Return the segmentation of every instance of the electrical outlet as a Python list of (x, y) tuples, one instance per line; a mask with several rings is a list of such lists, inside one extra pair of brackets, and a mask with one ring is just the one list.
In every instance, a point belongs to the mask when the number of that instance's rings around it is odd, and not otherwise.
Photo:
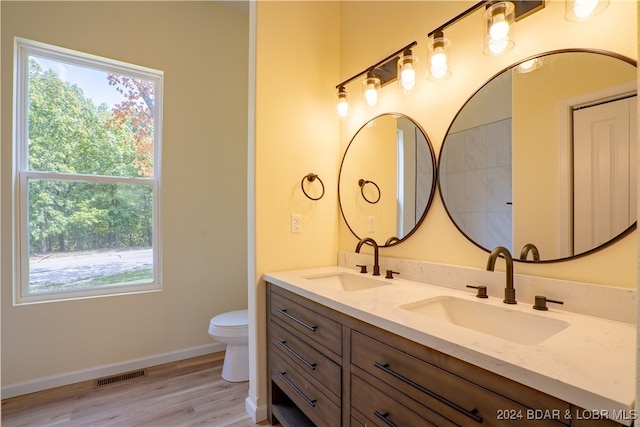
[(368, 219), (368, 232), (372, 232), (371, 233), (375, 232), (375, 216), (369, 216)]
[(302, 231), (302, 215), (298, 214), (292, 214), (291, 217), (291, 232), (294, 233), (301, 233)]

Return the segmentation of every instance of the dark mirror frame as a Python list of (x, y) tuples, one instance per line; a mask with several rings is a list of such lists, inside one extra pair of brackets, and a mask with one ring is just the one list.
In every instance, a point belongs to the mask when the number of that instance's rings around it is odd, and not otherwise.
[[(494, 79), (522, 63), (535, 58), (541, 58), (551, 55), (565, 53), (590, 53), (604, 55), (626, 62), (631, 65), (637, 67), (637, 61), (628, 57), (617, 53), (604, 50), (592, 49), (570, 48), (572, 49), (562, 49), (545, 52), (527, 57), (503, 69), (495, 74), (476, 90), (460, 108), (458, 112), (454, 117), (447, 130), (438, 157), (438, 167), (437, 172), (438, 180), (437, 184), (440, 197), (445, 210), (449, 218), (461, 234), (477, 247), (489, 253), (491, 252), (493, 248), (487, 248), (482, 246), (467, 235), (460, 227), (453, 218), (449, 210), (443, 197), (440, 180), (440, 163), (442, 159), (442, 155), (446, 140), (456, 120), (462, 111), (476, 94)], [(617, 242), (627, 236), (637, 228), (637, 220), (626, 229), (606, 242), (587, 251), (567, 257), (553, 259), (531, 260), (532, 259), (523, 260), (519, 259), (519, 254), (513, 254), (513, 260), (518, 262), (527, 263), (553, 263), (571, 260), (583, 257), (592, 254), (605, 248)]]
[(350, 147), (354, 142), (360, 131), (367, 126), (370, 122), (375, 120), (380, 117), (389, 115), (403, 117), (412, 122), (415, 126), (423, 135), (427, 143), (432, 161), (432, 169), (431, 186), (428, 200), (423, 213), (412, 229), (403, 237), (389, 243), (377, 242), (379, 247), (387, 247), (394, 246), (408, 239), (418, 228), (424, 220), (430, 208), (436, 192), (437, 168), (437, 158), (432, 143), (424, 129), (412, 118), (402, 113), (389, 112), (387, 113), (382, 113), (370, 119), (359, 128), (351, 139), (342, 157), (338, 179), (338, 199), (341, 214), (347, 226), (352, 234), (359, 240), (363, 238), (357, 234), (347, 218), (343, 209), (343, 204), (341, 200), (340, 185), (340, 181), (346, 157)]

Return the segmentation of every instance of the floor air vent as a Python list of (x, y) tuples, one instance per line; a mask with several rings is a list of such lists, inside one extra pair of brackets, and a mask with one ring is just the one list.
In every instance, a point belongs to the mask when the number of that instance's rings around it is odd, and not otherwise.
[(94, 388), (98, 388), (115, 383), (133, 379), (135, 378), (147, 376), (147, 369), (144, 369), (125, 373), (107, 377), (95, 380), (94, 384)]

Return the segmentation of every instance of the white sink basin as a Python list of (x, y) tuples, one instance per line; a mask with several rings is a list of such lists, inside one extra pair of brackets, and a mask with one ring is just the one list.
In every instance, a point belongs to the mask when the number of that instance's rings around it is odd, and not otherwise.
[(375, 279), (367, 276), (347, 273), (332, 273), (328, 274), (323, 274), (319, 275), (305, 276), (305, 279), (317, 281), (319, 285), (343, 290), (348, 292), (357, 291), (374, 288), (382, 286), (390, 285), (391, 283), (387, 281)]
[(438, 321), (449, 323), (516, 343), (528, 345), (536, 345), (550, 338), (570, 325), (564, 321), (532, 313), (517, 311), (507, 307), (495, 306), (482, 301), (473, 301), (450, 296), (442, 296), (418, 301), (400, 306), (402, 309), (428, 317)]

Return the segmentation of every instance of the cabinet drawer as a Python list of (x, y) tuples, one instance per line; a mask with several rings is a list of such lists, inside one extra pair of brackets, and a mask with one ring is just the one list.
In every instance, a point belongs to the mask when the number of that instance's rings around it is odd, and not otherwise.
[(365, 425), (363, 424), (354, 417), (352, 415), (350, 425), (352, 427), (365, 427)]
[(321, 392), (318, 387), (295, 369), (275, 352), (271, 352), (270, 357), (271, 380), (276, 383), (305, 414), (309, 419), (319, 426), (341, 426), (341, 411), (339, 405), (331, 401), (331, 399)]
[(383, 427), (394, 426), (402, 427), (424, 426), (443, 427), (446, 425), (453, 425), (449, 423), (445, 424), (433, 423), (389, 396), (377, 388), (368, 383), (356, 375), (351, 375), (351, 407), (368, 419), (365, 424)]
[(370, 424), (368, 420), (360, 413), (353, 407), (351, 407), (350, 414), (351, 415), (350, 422), (350, 426), (353, 427), (370, 427)]
[[(352, 363), (375, 377), (392, 386), (456, 423), (467, 426), (482, 424), (488, 426), (520, 425), (524, 426), (528, 425), (558, 427), (562, 425), (554, 420), (541, 420), (529, 419), (526, 407), (476, 384), (459, 377), (436, 366), (393, 348), (353, 330), (352, 337)], [(516, 422), (507, 422), (513, 419)]]
[(295, 367), (300, 371), (306, 373), (328, 388), (331, 392), (337, 396), (341, 396), (341, 366), (335, 363), (318, 351), (308, 345), (291, 332), (282, 327), (275, 321), (271, 321), (270, 330), (271, 347), (274, 351), (278, 351)]
[(316, 348), (318, 344), (338, 355), (342, 355), (342, 328), (341, 324), (326, 317), (302, 305), (287, 298), (272, 290), (271, 295), (270, 312), (273, 317), (277, 319), (288, 329), (295, 330), (298, 336), (304, 336), (309, 338), (308, 343)]
[[(400, 337), (391, 333), (367, 324), (359, 322), (356, 329), (368, 336), (373, 338), (374, 342), (391, 343), (394, 348), (404, 353), (411, 354), (422, 361), (438, 367), (449, 373), (465, 379), (472, 383), (517, 402), (528, 408), (542, 411), (546, 413), (565, 414), (569, 409), (569, 403), (509, 379), (490, 372), (482, 368), (447, 355), (405, 338)], [(568, 426), (568, 420), (559, 420)]]

